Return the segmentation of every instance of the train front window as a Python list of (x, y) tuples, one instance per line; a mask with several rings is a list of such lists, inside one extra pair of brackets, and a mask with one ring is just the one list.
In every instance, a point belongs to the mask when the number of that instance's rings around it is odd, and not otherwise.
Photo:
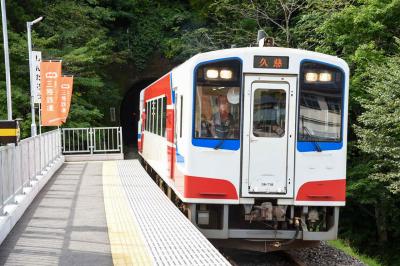
[(300, 74), (299, 112), (298, 121), (298, 141), (305, 141), (332, 142), (341, 142), (342, 120), (343, 96), (343, 72), (337, 68), (323, 64), (311, 62), (302, 63)]
[(258, 89), (254, 91), (253, 130), (253, 135), (256, 137), (282, 137), (285, 135), (286, 107), (286, 92), (283, 90), (272, 90)]
[(240, 135), (240, 107), (241, 81), (240, 77), (241, 69), (241, 63), (237, 60), (227, 60), (200, 66), (197, 70), (196, 74), (195, 109), (195, 127), (194, 138), (223, 139), (239, 139)]

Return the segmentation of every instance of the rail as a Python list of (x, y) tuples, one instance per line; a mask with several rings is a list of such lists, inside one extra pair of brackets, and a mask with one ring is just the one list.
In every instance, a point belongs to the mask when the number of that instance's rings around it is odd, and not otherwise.
[(4, 215), (4, 206), (8, 204), (14, 204), (16, 196), (24, 193), (23, 188), (31, 186), (31, 181), (37, 180), (37, 176), (43, 174), (61, 154), (61, 145), (60, 130), (58, 129), (35, 136), (24, 139), (17, 144), (19, 145), (11, 144), (0, 147), (0, 196), (1, 202), (0, 211), (0, 215)]
[(94, 128), (62, 128), (62, 144), (63, 154), (80, 154), (119, 153), (123, 154), (122, 131), (122, 127), (96, 127)]

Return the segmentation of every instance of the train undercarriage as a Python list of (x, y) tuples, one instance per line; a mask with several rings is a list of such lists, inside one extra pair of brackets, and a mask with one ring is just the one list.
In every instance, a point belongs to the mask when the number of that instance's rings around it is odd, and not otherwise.
[(143, 165), (155, 182), (164, 192), (170, 199), (215, 246), (223, 248), (232, 248), (264, 252), (317, 246), (321, 240), (327, 240), (336, 239), (338, 227), (339, 215), (339, 207), (327, 206), (308, 206), (278, 205), (276, 199), (267, 198), (263, 199), (256, 199), (254, 204), (239, 204), (235, 205), (219, 204), (203, 204), (183, 203), (175, 193), (151, 167), (142, 160)]

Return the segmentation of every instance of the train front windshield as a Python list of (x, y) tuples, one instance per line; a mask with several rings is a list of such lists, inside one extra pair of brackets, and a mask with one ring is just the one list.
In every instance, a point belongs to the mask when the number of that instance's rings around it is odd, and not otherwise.
[(240, 139), (240, 106), (241, 84), (240, 76), (241, 64), (239, 60), (227, 60), (214, 63), (206, 64), (199, 67), (196, 72), (195, 110), (195, 138), (226, 139)]
[(326, 64), (311, 62), (306, 62), (301, 65), (300, 78), (299, 113), (298, 122), (298, 141), (305, 141), (334, 142), (341, 142), (342, 133), (342, 118), (343, 102), (344, 74), (340, 69)]

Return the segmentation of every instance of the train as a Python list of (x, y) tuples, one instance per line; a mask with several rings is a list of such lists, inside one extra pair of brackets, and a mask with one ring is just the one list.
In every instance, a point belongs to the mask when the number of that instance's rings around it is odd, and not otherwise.
[(286, 245), (297, 243), (309, 243), (337, 238), (340, 206), (345, 206), (346, 188), (346, 163), (349, 81), (349, 67), (345, 61), (337, 57), (305, 50), (276, 47), (246, 47), (212, 51), (198, 54), (176, 67), (140, 92), (137, 145), (140, 158), (147, 170), (154, 174), (157, 182), (198, 229), (216, 245), (265, 251), (268, 247), (282, 248)]

